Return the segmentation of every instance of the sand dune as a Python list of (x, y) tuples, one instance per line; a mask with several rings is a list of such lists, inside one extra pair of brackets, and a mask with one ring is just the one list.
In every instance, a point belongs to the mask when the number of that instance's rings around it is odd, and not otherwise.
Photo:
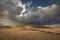
[(0, 40), (60, 40), (60, 28), (54, 28), (56, 27), (52, 28), (36, 28), (30, 27), (26, 26), (28, 27), (18, 27), (6, 28), (0, 28)]

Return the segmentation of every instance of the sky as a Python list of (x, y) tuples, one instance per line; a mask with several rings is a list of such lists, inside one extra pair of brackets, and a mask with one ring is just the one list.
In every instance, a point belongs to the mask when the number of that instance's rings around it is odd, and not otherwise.
[(45, 6), (49, 5), (49, 4), (48, 0), (22, 0), (23, 3), (27, 3), (25, 2), (30, 1), (32, 2), (31, 7), (41, 6)]
[(59, 12), (60, 8), (60, 0), (0, 0), (0, 25), (59, 25), (60, 23), (60, 10)]
[(24, 3), (25, 3), (29, 1), (30, 1), (33, 3), (29, 6), (33, 7), (40, 6), (46, 6), (54, 4), (60, 4), (60, 0), (20, 0)]

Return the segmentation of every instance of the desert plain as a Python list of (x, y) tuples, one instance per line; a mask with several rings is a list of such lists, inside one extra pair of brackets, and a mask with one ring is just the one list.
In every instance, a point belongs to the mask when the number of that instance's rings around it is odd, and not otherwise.
[(26, 26), (25, 27), (19, 26), (6, 26), (4, 27), (0, 27), (0, 40), (60, 40), (60, 27), (38, 27)]

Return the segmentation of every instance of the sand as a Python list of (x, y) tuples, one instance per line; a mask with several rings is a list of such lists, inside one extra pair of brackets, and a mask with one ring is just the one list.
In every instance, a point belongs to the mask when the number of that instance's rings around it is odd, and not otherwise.
[[(0, 40), (60, 40), (60, 31), (59, 30), (54, 28), (54, 29), (49, 29), (50, 31), (48, 31), (48, 28), (41, 28), (39, 29), (39, 28), (32, 28), (32, 29), (31, 28), (30, 29), (29, 28), (21, 28), (21, 27), (18, 27), (18, 28), (0, 28)], [(52, 30), (52, 31), (51, 31)], [(57, 31), (56, 30), (57, 30)], [(53, 32), (54, 31), (54, 32)], [(57, 32), (58, 31), (58, 32)]]

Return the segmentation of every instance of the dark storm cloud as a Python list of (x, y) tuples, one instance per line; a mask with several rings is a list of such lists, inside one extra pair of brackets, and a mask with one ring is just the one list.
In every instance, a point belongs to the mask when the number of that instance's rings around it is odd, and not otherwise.
[(60, 6), (55, 4), (51, 5), (53, 6), (50, 6), (42, 8), (41, 12), (41, 16), (39, 16), (43, 18), (42, 19), (43, 24), (56, 24), (60, 23), (60, 18), (59, 20), (60, 15), (60, 11), (58, 10), (60, 10)]
[[(43, 24), (45, 25), (46, 24), (50, 25), (48, 24), (59, 24), (60, 22), (60, 18), (59, 20), (60, 16), (60, 10), (59, 12), (60, 9), (59, 0), (55, 1), (56, 0), (51, 0), (48, 2), (52, 4), (44, 7), (40, 6), (41, 7), (35, 7), (31, 8), (31, 12), (30, 10), (29, 13), (22, 14), (22, 15), (17, 18), (18, 19), (20, 23), (31, 24), (31, 25), (34, 24), (40, 24), (38, 25)], [(21, 21), (21, 19), (22, 19), (22, 20)]]
[[(48, 24), (60, 24), (60, 18), (59, 20), (60, 16), (60, 10), (59, 12), (60, 8), (60, 5), (56, 5), (58, 4), (56, 2), (51, 5), (43, 7), (42, 6), (36, 7), (31, 8), (31, 10), (27, 12), (26, 11), (25, 6), (23, 6), (21, 1), (19, 2), (18, 2), (19, 0), (18, 1), (14, 0), (9, 0), (11, 1), (7, 0), (1, 0), (0, 5), (0, 24), (3, 25), (1, 24), (5, 25), (9, 24), (8, 25), (16, 24), (20, 25), (20, 24), (24, 25), (28, 24), (26, 25), (35, 25)], [(18, 6), (17, 2), (18, 3), (20, 4)], [(23, 10), (23, 13), (21, 13), (22, 11)], [(50, 1), (50, 3), (51, 3), (51, 2)], [(25, 4), (24, 3), (24, 5), (25, 5)], [(28, 5), (29, 5), (29, 4), (28, 3)], [(31, 5), (31, 4), (30, 3), (30, 5)], [(20, 8), (20, 6), (21, 6), (21, 7)], [(24, 8), (25, 9), (23, 9), (23, 8)]]
[[(11, 0), (2, 0), (0, 1), (0, 24), (3, 24), (4, 25), (6, 24), (6, 25), (9, 25), (9, 24), (17, 24), (17, 22), (15, 18), (16, 15), (19, 15), (22, 10), (22, 8), (17, 6)], [(7, 22), (6, 20), (8, 20)], [(16, 22), (16, 23), (15, 23)]]
[(55, 4), (60, 5), (60, 0), (49, 0), (50, 5), (51, 4)]
[[(43, 7), (39, 7), (41, 8), (37, 7), (33, 8), (35, 7), (33, 7), (30, 12), (18, 17), (18, 19), (21, 21), (19, 18), (22, 18), (23, 17), (22, 21), (24, 19), (24, 22), (28, 24), (32, 24), (30, 25), (35, 24), (40, 24), (38, 25), (45, 24), (43, 25), (47, 24), (45, 25), (50, 24), (59, 24), (60, 22), (60, 18), (59, 20), (60, 16), (60, 12), (59, 9), (60, 11), (60, 6), (55, 4), (50, 5), (52, 6)], [(22, 22), (23, 24), (23, 21)]]

